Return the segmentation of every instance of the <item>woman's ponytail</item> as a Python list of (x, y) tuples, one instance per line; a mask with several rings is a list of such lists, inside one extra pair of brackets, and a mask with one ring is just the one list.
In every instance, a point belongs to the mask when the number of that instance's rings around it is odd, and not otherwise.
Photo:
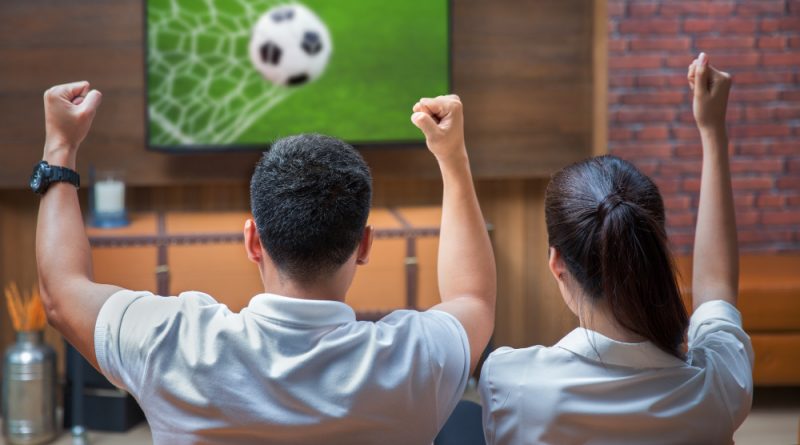
[(546, 218), (550, 245), (559, 251), (568, 269), (584, 292), (597, 303), (604, 304), (620, 326), (645, 338), (672, 355), (682, 357), (681, 346), (688, 323), (688, 316), (680, 295), (665, 232), (663, 201), (654, 183), (631, 164), (613, 156), (603, 156), (569, 166), (556, 174), (548, 187), (546, 198)]

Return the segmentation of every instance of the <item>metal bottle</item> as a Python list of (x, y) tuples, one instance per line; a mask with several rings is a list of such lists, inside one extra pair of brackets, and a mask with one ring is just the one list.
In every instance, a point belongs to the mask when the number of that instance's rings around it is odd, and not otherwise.
[(4, 356), (2, 390), (3, 435), (9, 444), (41, 444), (53, 440), (57, 434), (56, 413), (56, 356), (54, 350), (43, 342), (43, 333), (38, 331), (18, 332), (16, 343), (7, 350)]

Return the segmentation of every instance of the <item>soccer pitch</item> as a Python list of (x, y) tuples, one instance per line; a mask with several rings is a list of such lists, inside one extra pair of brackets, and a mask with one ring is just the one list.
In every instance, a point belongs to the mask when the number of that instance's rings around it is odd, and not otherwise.
[(259, 74), (249, 61), (248, 46), (253, 25), (264, 12), (286, 2), (271, 0), (147, 0), (148, 41), (147, 56), (149, 146), (157, 148), (223, 148), (227, 146), (262, 146), (279, 137), (304, 132), (316, 132), (333, 135), (351, 142), (366, 143), (421, 140), (421, 134), (410, 122), (411, 107), (419, 97), (446, 94), (449, 87), (449, 59), (448, 0), (306, 0), (301, 3), (313, 10), (329, 28), (333, 43), (333, 53), (324, 74), (315, 82), (295, 88), (272, 85)]

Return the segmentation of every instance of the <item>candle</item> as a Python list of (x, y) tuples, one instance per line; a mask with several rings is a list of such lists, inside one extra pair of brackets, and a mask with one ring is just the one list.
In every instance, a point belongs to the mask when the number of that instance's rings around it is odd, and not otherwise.
[(95, 182), (94, 189), (95, 209), (96, 213), (121, 213), (124, 211), (125, 189), (125, 183), (119, 180), (109, 179)]

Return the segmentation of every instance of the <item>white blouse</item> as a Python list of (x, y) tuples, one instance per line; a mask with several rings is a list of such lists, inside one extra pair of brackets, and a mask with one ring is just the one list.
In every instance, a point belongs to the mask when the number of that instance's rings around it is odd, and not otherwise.
[(692, 315), (688, 332), (688, 354), (685, 362), (663, 351), (650, 342), (626, 343), (613, 340), (596, 332), (580, 328), (574, 330), (553, 347), (535, 346), (522, 349), (500, 348), (492, 353), (483, 366), (479, 387), (483, 403), (484, 431), (489, 444), (731, 444), (733, 433), (745, 419), (751, 406), (753, 352), (750, 339), (742, 328), (741, 315), (732, 304), (717, 300), (704, 303)]

